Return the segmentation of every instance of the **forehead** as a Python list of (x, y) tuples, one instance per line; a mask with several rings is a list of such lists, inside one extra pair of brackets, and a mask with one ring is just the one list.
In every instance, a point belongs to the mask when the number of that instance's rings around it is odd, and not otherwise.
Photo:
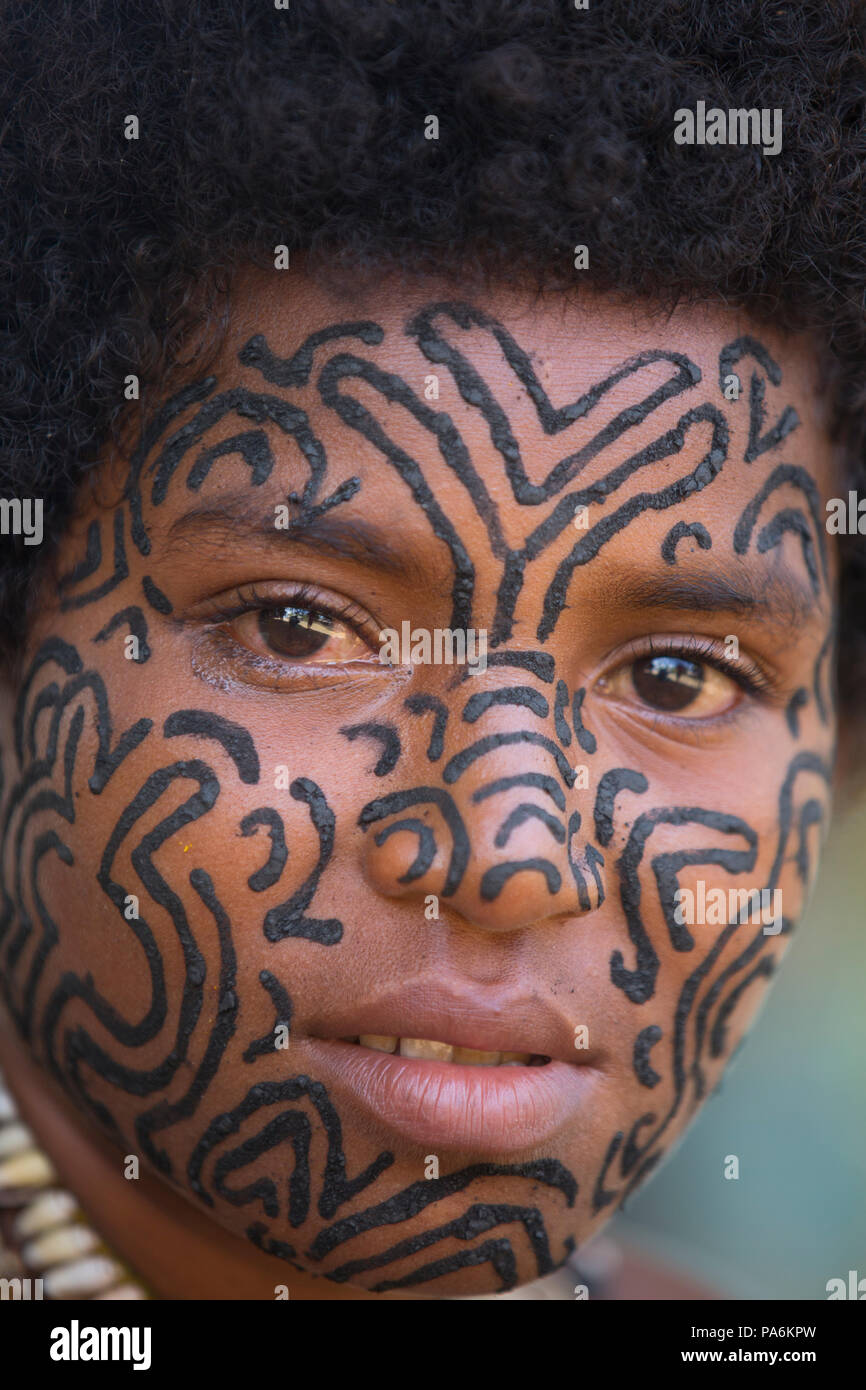
[[(835, 489), (812, 348), (719, 304), (673, 310), (596, 295), (531, 294), (502, 283), (480, 289), (428, 278), (387, 276), (329, 285), (298, 269), (272, 273), (246, 267), (234, 281), (228, 334), (213, 368), (214, 388), (178, 413), (143, 467), (161, 504), (151, 521), (159, 537), (188, 522), (219, 530), (218, 503), (223, 499), (229, 527), (249, 496), (260, 527), (273, 529), (273, 504), (294, 496), (293, 532), (311, 515), (336, 546), (364, 521), (380, 561), (407, 548), (433, 572), (471, 567), (476, 601), (486, 593), (485, 563), (493, 556), (522, 555), (521, 603), (561, 565), (587, 599), (624, 567), (663, 573), (675, 565), (709, 576), (730, 560), (759, 588), (766, 570), (792, 572), (816, 596), (833, 567), (823, 523), (825, 500)], [(239, 422), (246, 416), (265, 428), (269, 462), (241, 456)]]
[[(364, 277), (335, 286), (294, 269), (280, 273), (245, 268), (234, 283), (230, 331), (216, 366), (221, 382), (257, 379), (237, 359), (248, 340), (263, 337), (271, 354), (290, 360), (302, 342), (318, 330), (347, 330), (314, 348), (304, 407), (320, 428), (337, 427), (333, 408), (338, 396), (358, 398), (387, 427), (422, 451), (431, 444), (429, 422), (413, 419), (399, 390), (389, 393), (385, 382), (342, 369), (328, 374), (329, 406), (325, 404), (319, 371), (333, 355), (358, 355), (382, 367), (438, 412), (449, 410), (496, 504), (506, 508), (515, 498), (508, 454), (521, 456), (514, 469), (530, 481), (522, 501), (537, 508), (579, 477), (599, 476), (612, 461), (632, 457), (701, 402), (711, 402), (723, 413), (729, 432), (727, 455), (739, 464), (749, 452), (750, 425), (766, 443), (743, 467), (723, 469), (725, 485), (712, 488), (712, 502), (749, 490), (765, 465), (793, 457), (812, 474), (823, 496), (833, 492), (833, 467), (817, 380), (814, 346), (806, 337), (790, 338), (723, 304), (679, 307), (670, 313), (648, 302), (619, 300), (592, 292), (535, 294), (501, 283), (475, 288), (447, 280), (406, 276)], [(435, 442), (424, 467), (448, 480), (449, 464)], [(361, 324), (376, 324), (382, 331), (375, 342), (355, 332)], [(583, 450), (588, 456), (564, 470), (555, 466)], [(374, 455), (357, 434), (354, 441), (361, 459)], [(781, 422), (780, 443), (770, 448), (773, 427)], [(599, 443), (590, 458), (586, 445)]]

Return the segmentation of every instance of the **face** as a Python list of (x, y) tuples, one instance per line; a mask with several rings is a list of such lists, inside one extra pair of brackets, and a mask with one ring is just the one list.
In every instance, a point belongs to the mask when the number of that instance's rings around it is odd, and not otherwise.
[(546, 1274), (601, 1226), (662, 1159), (714, 1087), (774, 976), (813, 880), (827, 811), (833, 740), (834, 557), (821, 520), (834, 483), (805, 351), (722, 309), (660, 315), (588, 296), (571, 306), (502, 288), (467, 299), (455, 286), (384, 281), (339, 296), (295, 271), (239, 277), (230, 335), (214, 367), (168, 398), (125, 458), (108, 464), (61, 545), (58, 583), (46, 586), (6, 740), (0, 957), (7, 1006), (33, 1051), (89, 1120), (231, 1231), (287, 1264), (338, 1282), (436, 1296), (491, 1292)]

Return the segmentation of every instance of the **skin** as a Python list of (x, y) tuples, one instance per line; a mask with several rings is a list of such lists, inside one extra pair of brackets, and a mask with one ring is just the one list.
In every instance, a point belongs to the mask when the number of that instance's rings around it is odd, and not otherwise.
[[(494, 1291), (539, 1277), (597, 1231), (681, 1137), (752, 1021), (809, 894), (827, 818), (835, 733), (832, 685), (836, 558), (821, 521), (836, 484), (808, 349), (719, 306), (660, 312), (600, 298), (530, 298), (504, 285), (472, 296), (445, 282), (383, 280), (336, 292), (296, 270), (243, 273), (233, 288), (230, 333), (208, 376), (192, 374), (149, 440), (107, 463), (60, 546), (60, 585), (45, 582), (18, 692), (6, 691), (0, 965), (6, 1009), (0, 1064), (22, 1068), (21, 1103), (96, 1220), (163, 1297), (303, 1297), (441, 1297)], [(540, 1009), (574, 1082), (573, 1101), (539, 1144), (520, 1114), (494, 1143), (481, 1115), (467, 1143), (398, 1134), (325, 1066), (321, 1041), (359, 1033), (353, 1010), (411, 987), (450, 990), (453, 1009), (416, 1035), (460, 1043), (479, 1016), (498, 1017), (528, 1051)], [(376, 634), (408, 619), (414, 629), (470, 627), (489, 633), (489, 668), (465, 679), (454, 665), (383, 666)], [(775, 936), (754, 920), (677, 924), (673, 892), (705, 887), (781, 890), (784, 922)], [(326, 647), (304, 661), (269, 652), (291, 603), (334, 613)], [(138, 1183), (121, 1178), (126, 1154), (142, 1158)], [(608, 383), (571, 418), (555, 412)], [(435, 1118), (441, 1075), (419, 1108)], [(274, 1048), (279, 1021), (289, 1022), (289, 1049)], [(738, 400), (723, 394), (731, 372), (743, 383)], [(127, 634), (139, 637), (138, 660), (124, 658)], [(740, 654), (721, 671), (729, 636)]]

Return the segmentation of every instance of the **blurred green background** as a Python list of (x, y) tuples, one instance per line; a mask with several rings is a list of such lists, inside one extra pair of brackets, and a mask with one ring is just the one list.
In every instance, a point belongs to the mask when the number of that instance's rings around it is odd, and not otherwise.
[[(833, 823), (811, 905), (798, 926), (785, 962), (749, 1035), (679, 1149), (604, 1232), (738, 1299), (827, 1299), (826, 1282), (853, 1269), (866, 1278), (866, 844), (865, 801)], [(739, 1155), (739, 1180), (723, 1178), (724, 1156)]]

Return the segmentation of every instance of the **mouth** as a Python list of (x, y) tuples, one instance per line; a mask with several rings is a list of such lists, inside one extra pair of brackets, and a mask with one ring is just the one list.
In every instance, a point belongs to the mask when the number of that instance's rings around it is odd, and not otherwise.
[[(365, 1034), (355, 1041), (306, 1037), (300, 1044), (313, 1074), (349, 1104), (359, 1128), (369, 1133), (372, 1124), (416, 1146), (423, 1157), (449, 1150), (487, 1156), (513, 1154), (539, 1148), (584, 1109), (601, 1074), (595, 1067), (553, 1060), (540, 1055), (482, 1052), (429, 1040)], [(395, 1046), (393, 1051), (369, 1045), (371, 1038)], [(423, 1160), (419, 1156), (419, 1178), (423, 1175)]]
[(420, 1148), (419, 1177), (423, 1175), (423, 1156), (449, 1150), (482, 1156), (513, 1155), (537, 1148), (584, 1112), (602, 1075), (596, 1053), (575, 1049), (574, 1023), (538, 990), (526, 988), (520, 995), (468, 985), (456, 977), (445, 983), (440, 972), (437, 980), (418, 978), (394, 992), (363, 1003), (328, 1009), (328, 1015), (311, 1020), (296, 1044), (306, 1066), (341, 1098), (362, 1130), (382, 1130)]
[(358, 1036), (343, 1037), (341, 1041), (377, 1052), (404, 1057), (451, 1063), (462, 1066), (513, 1067), (531, 1066), (536, 1067), (544, 1066), (550, 1063), (551, 1057), (539, 1053), (500, 1051), (490, 1051), (458, 1046), (433, 1040), (389, 1035), (363, 1034)]

